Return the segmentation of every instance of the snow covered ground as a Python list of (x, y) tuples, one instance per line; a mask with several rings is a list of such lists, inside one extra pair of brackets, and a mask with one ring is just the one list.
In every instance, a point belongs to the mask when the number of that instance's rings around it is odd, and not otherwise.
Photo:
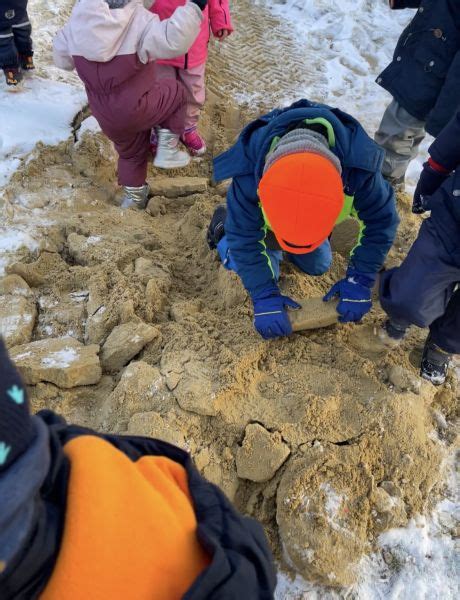
[[(305, 64), (305, 70), (318, 70), (317, 84), (312, 86), (309, 96), (337, 106), (358, 118), (372, 137), (392, 96), (375, 83), (376, 78), (391, 60), (398, 37), (414, 14), (413, 10), (390, 10), (386, 0), (255, 0), (255, 4), (263, 3), (276, 14), (289, 22), (300, 46), (314, 51), (318, 57), (316, 64)], [(419, 159), (412, 162), (407, 173), (406, 184), (409, 191), (414, 188), (431, 139), (429, 135), (422, 146)]]
[[(29, 13), (34, 29), (35, 61), (37, 68), (33, 75), (26, 78), (20, 91), (13, 92), (8, 89), (0, 71), (0, 209), (3, 213), (0, 228), (0, 276), (3, 275), (5, 266), (14, 259), (15, 252), (24, 247), (34, 251), (39, 247), (31, 223), (17, 214), (13, 223), (6, 218), (2, 192), (13, 173), (39, 142), (46, 144), (56, 144), (68, 138), (71, 132), (73, 118), (86, 105), (86, 94), (76, 75), (58, 70), (52, 63), (52, 40), (56, 32), (65, 22), (68, 14), (67, 3), (63, 0), (30, 0), (28, 5)], [(21, 212), (17, 206), (16, 213)]]
[(80, 110), (84, 103), (84, 98), (81, 90), (72, 85), (62, 82), (46, 80), (39, 77), (34, 77), (26, 80), (21, 91), (16, 93), (8, 91), (3, 81), (0, 85), (0, 112), (1, 116), (0, 135), (0, 187), (6, 185), (9, 179), (19, 165), (21, 159), (31, 151), (40, 140), (45, 144), (55, 144), (68, 138), (72, 121), (76, 113)]

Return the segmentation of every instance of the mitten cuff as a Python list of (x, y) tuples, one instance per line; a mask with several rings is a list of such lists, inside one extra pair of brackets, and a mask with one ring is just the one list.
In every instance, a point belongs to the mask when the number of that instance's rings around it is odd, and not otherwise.
[(357, 270), (350, 266), (349, 266), (346, 273), (346, 278), (352, 278), (355, 282), (368, 288), (372, 288), (375, 282), (377, 273), (364, 273)]

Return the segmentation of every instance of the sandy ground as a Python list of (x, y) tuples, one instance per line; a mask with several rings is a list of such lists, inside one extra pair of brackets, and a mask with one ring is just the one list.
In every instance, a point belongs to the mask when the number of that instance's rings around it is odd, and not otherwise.
[[(412, 516), (429, 511), (443, 492), (445, 461), (457, 439), (453, 421), (460, 390), (454, 377), (440, 390), (418, 379), (415, 365), (425, 334), (415, 330), (394, 353), (373, 361), (352, 342), (361, 326), (341, 325), (295, 334), (291, 338), (266, 343), (253, 331), (250, 302), (236, 277), (223, 270), (205, 243), (205, 231), (214, 207), (222, 200), (222, 188), (209, 185), (207, 191), (174, 198), (154, 197), (147, 213), (118, 208), (114, 155), (109, 141), (90, 130), (78, 136), (81, 119), (76, 120), (74, 137), (56, 147), (37, 147), (32, 158), (15, 173), (3, 198), (9, 226), (20, 227), (33, 222), (36, 247), (19, 249), (7, 273), (20, 275), (30, 287), (38, 313), (31, 340), (70, 336), (85, 344), (103, 345), (116, 326), (146, 324), (155, 328), (154, 338), (123, 367), (106, 366), (98, 384), (65, 389), (44, 381), (29, 388), (35, 409), (49, 407), (64, 414), (69, 420), (105, 430), (157, 436), (189, 449), (204, 475), (221, 486), (241, 510), (262, 520), (277, 558), (285, 569), (299, 572), (308, 580), (337, 587), (353, 585), (360, 557), (376, 549), (377, 536), (390, 528), (405, 525)], [(205, 159), (197, 160), (180, 175), (210, 179), (211, 157), (230, 145), (241, 126), (256, 113), (288, 98), (292, 87), (308, 86), (300, 52), (276, 18), (264, 12), (259, 22), (251, 20), (251, 2), (240, 0), (233, 5), (239, 34), (213, 52), (209, 65), (209, 99), (201, 127), (211, 146)], [(286, 265), (282, 273), (281, 288), (294, 297), (317, 297), (344, 273), (352, 228), (336, 238), (333, 269), (323, 277), (309, 278)], [(412, 240), (419, 220), (410, 213), (408, 196), (398, 198), (403, 223), (387, 265), (398, 264)], [(365, 322), (377, 324), (383, 316), (377, 306)], [(265, 32), (277, 28), (276, 43)], [(151, 181), (160, 175), (151, 171)]]

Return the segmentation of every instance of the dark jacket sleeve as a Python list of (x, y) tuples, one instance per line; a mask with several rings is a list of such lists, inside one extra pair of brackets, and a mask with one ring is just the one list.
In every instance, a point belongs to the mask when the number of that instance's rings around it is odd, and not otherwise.
[(383, 177), (381, 173), (377, 172), (364, 179), (363, 184), (357, 188), (354, 198), (354, 208), (362, 228), (360, 240), (351, 255), (350, 267), (364, 273), (375, 274), (380, 270), (393, 243), (399, 221), (395, 205), (395, 199), (393, 189)]
[(229, 189), (227, 197), (227, 217), (225, 225), (225, 230), (231, 255), (237, 267), (237, 272), (250, 295), (254, 296), (264, 289), (271, 286), (276, 285), (274, 274), (264, 240), (266, 234), (262, 212), (259, 206), (256, 181), (254, 175), (235, 176)]
[(420, 5), (422, 0), (394, 0), (394, 4), (393, 9), (418, 8)]
[(448, 170), (451, 171), (457, 168), (460, 164), (460, 109), (449, 123), (441, 132), (430, 147), (429, 152), (433, 160)]
[(447, 75), (439, 94), (434, 107), (427, 117), (427, 128), (436, 138), (442, 130), (447, 124), (450, 118), (455, 114), (456, 110), (460, 110), (460, 48), (456, 53), (447, 73)]

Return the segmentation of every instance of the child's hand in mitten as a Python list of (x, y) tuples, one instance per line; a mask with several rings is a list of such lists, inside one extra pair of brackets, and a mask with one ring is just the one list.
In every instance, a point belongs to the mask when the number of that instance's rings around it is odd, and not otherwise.
[(222, 29), (217, 32), (216, 36), (219, 42), (221, 42), (225, 40), (231, 33), (231, 31), (226, 29)]

